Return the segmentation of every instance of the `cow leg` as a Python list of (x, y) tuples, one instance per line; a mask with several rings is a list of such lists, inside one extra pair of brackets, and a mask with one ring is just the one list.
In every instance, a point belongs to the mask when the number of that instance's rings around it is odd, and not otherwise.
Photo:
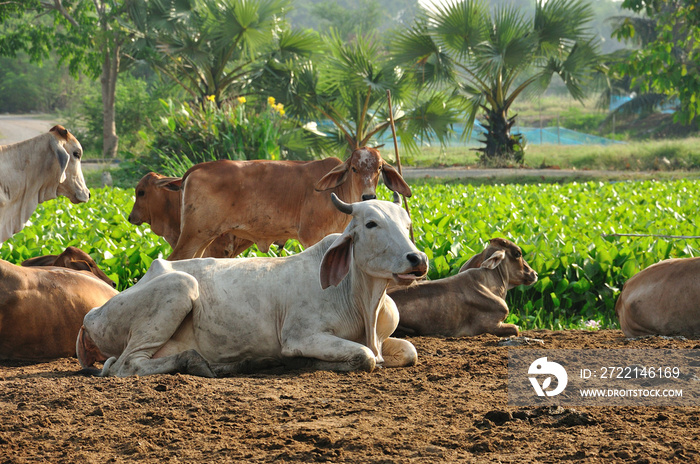
[(413, 344), (408, 341), (389, 337), (396, 329), (399, 323), (399, 313), (395, 302), (387, 294), (380, 305), (377, 322), (377, 335), (384, 367), (403, 367), (417, 364), (417, 352)]
[(382, 355), (384, 359), (383, 367), (402, 367), (417, 365), (417, 352), (415, 346), (407, 340), (394, 338), (387, 338), (382, 345)]
[(302, 334), (297, 338), (283, 342), (281, 353), (284, 357), (295, 358), (302, 357), (311, 358), (308, 367), (315, 369), (349, 372), (359, 370), (369, 372), (373, 371), (376, 366), (376, 358), (370, 349), (361, 344), (326, 333), (319, 333), (306, 336)]
[(164, 373), (185, 373), (209, 377), (215, 376), (202, 356), (193, 349), (185, 350), (172, 355), (158, 358), (152, 358), (172, 337), (190, 312), (201, 310), (198, 284), (195, 278), (185, 273), (171, 271), (153, 278), (146, 279), (128, 290), (118, 294), (101, 307), (92, 311), (85, 317), (84, 326), (93, 341), (103, 353), (120, 353), (120, 347), (125, 346), (118, 356), (113, 356), (105, 362), (101, 376), (115, 376), (146, 375)]
[(499, 322), (495, 328), (488, 329), (486, 333), (491, 333), (498, 336), (504, 337), (513, 336), (519, 336), (519, 331), (516, 325), (512, 324), (508, 324)]

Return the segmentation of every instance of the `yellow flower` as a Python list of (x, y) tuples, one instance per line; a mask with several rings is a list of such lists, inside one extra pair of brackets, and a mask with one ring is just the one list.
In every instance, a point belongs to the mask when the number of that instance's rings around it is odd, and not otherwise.
[(215, 102), (215, 95), (210, 95), (206, 97), (208, 101)]
[(239, 98), (237, 99), (240, 104), (242, 104), (246, 103), (246, 98), (243, 96), (239, 96), (241, 97), (237, 97)]
[(267, 100), (269, 105), (274, 107), (275, 103), (276, 102), (274, 97), (271, 96), (267, 98), (269, 99)]
[(278, 104), (273, 106), (273, 107), (280, 115), (284, 115), (285, 113), (284, 106), (282, 103), (278, 103)]

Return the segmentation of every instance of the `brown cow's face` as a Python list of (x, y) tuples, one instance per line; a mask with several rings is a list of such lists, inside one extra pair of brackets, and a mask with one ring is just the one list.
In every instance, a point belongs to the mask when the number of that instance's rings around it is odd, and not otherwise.
[(411, 197), (411, 190), (399, 173), (381, 158), (377, 149), (366, 147), (355, 149), (345, 162), (335, 168), (318, 181), (315, 187), (317, 191), (323, 191), (335, 188), (346, 183), (349, 184), (350, 198), (352, 202), (376, 199), (376, 189), (380, 174), (382, 175), (385, 185), (391, 190), (407, 197)]
[(490, 242), (486, 249), (482, 252), (474, 256), (463, 265), (459, 272), (462, 272), (468, 269), (479, 268), (488, 260), (498, 254), (498, 263), (492, 267), (503, 266), (507, 267), (508, 282), (508, 290), (519, 285), (533, 285), (538, 279), (538, 275), (523, 258), (521, 249), (511, 241), (500, 238), (493, 238)]
[(129, 222), (137, 226), (143, 223), (151, 223), (151, 217), (149, 207), (149, 199), (156, 191), (155, 183), (158, 179), (164, 177), (155, 173), (151, 172), (143, 177), (136, 186), (135, 193), (135, 202), (131, 212), (128, 218)]
[(353, 193), (359, 193), (359, 197), (363, 201), (372, 199), (376, 199), (376, 189), (381, 171), (382, 166), (384, 162), (376, 149), (364, 147), (354, 151), (348, 161), (350, 173), (349, 180), (352, 184)]

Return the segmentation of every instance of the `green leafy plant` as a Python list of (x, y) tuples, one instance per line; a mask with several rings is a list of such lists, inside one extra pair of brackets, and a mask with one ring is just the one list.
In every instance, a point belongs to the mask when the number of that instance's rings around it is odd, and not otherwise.
[(150, 152), (141, 162), (151, 170), (164, 174), (177, 176), (181, 175), (194, 164), (220, 159), (244, 160), (249, 159), (275, 159), (303, 157), (309, 157), (310, 153), (293, 151), (295, 138), (302, 136), (292, 120), (286, 120), (284, 108), (270, 97), (267, 101), (256, 104), (248, 104), (245, 98), (241, 97), (234, 104), (217, 107), (212, 97), (202, 107), (162, 100), (161, 103), (164, 114), (154, 126), (154, 134), (149, 142)]
[[(430, 260), (429, 279), (438, 279), (457, 273), (461, 265), (484, 248), (490, 238), (508, 237), (522, 248), (526, 260), (539, 274), (539, 281), (530, 287), (517, 287), (509, 291), (507, 299), (511, 311), (507, 321), (526, 329), (585, 329), (594, 325), (606, 328), (617, 327), (614, 305), (623, 284), (636, 273), (652, 264), (668, 258), (699, 256), (697, 240), (661, 238), (649, 234), (691, 236), (697, 233), (695, 203), (683, 200), (697, 191), (697, 181), (681, 180), (665, 182), (584, 183), (541, 185), (414, 185), (411, 189), (420, 202), (412, 201), (411, 213), (417, 247), (426, 252)], [(135, 227), (126, 220), (133, 205), (134, 189), (104, 188), (92, 191), (91, 200), (86, 204), (72, 205), (64, 198), (41, 204), (26, 227), (0, 247), (0, 258), (17, 264), (30, 257), (61, 252), (70, 244), (89, 253), (122, 291), (142, 277), (154, 259), (168, 256), (172, 249), (163, 239), (153, 234), (146, 225)], [(243, 256), (285, 256), (300, 252), (302, 247), (291, 239), (283, 248), (273, 247), (266, 255), (253, 246)], [(390, 192), (381, 186), (379, 198), (391, 199)], [(643, 235), (638, 237), (614, 236), (621, 233)]]

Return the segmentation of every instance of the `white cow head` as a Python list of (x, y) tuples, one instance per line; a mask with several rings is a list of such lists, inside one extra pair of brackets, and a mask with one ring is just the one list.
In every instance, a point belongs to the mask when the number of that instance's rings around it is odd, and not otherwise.
[(90, 193), (85, 183), (81, 167), (81, 159), (83, 154), (83, 150), (80, 143), (70, 132), (60, 125), (57, 125), (50, 129), (50, 145), (59, 162), (60, 172), (59, 186), (56, 194), (66, 196), (74, 204), (88, 201)]
[(370, 276), (381, 279), (394, 280), (401, 284), (407, 284), (426, 275), (428, 268), (428, 260), (426, 255), (418, 250), (409, 238), (410, 220), (407, 213), (396, 203), (374, 200), (350, 204), (343, 202), (333, 193), (332, 200), (337, 209), (353, 217), (349, 225), (325, 253), (321, 265), (321, 285), (324, 290), (330, 286), (337, 286), (349, 272), (351, 263), (354, 259), (354, 265)]

